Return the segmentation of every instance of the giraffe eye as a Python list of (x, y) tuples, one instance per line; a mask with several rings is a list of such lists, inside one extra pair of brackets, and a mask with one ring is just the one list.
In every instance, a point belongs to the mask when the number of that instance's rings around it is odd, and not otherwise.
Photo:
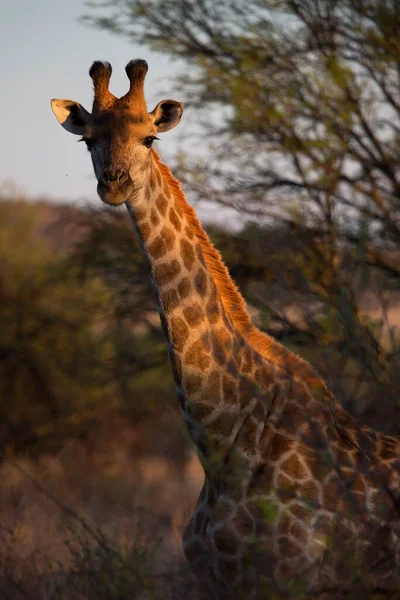
[(151, 148), (152, 145), (154, 140), (156, 140), (160, 139), (155, 136), (147, 136), (143, 141), (143, 146), (144, 144), (147, 148)]

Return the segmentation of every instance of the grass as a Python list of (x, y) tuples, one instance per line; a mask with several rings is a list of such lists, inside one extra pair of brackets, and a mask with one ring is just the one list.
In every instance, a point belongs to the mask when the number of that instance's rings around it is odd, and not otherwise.
[(136, 451), (132, 456), (132, 449), (138, 441), (138, 433), (130, 425), (118, 422), (118, 428), (108, 426), (106, 440), (98, 430), (93, 444), (70, 440), (56, 456), (42, 456), (36, 460), (22, 457), (4, 460), (0, 467), (0, 599), (71, 600), (175, 599), (196, 600), (200, 597), (181, 551), (182, 532), (195, 504), (202, 481), (202, 471), (195, 457), (191, 454), (185, 464), (157, 455), (163, 441), (154, 434), (160, 423), (149, 426), (140, 434), (147, 440), (155, 439), (153, 456)]

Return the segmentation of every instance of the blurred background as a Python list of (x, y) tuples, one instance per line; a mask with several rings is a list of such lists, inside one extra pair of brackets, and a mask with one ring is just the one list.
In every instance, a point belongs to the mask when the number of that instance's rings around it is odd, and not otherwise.
[(51, 97), (70, 98), (91, 109), (92, 88), (88, 70), (93, 60), (109, 60), (114, 68), (110, 89), (118, 96), (128, 89), (124, 68), (131, 58), (143, 57), (150, 63), (145, 89), (150, 110), (163, 97), (184, 101), (186, 109), (180, 126), (157, 142), (157, 150), (179, 179), (243, 293), (256, 324), (316, 366), (342, 404), (362, 422), (384, 432), (400, 434), (400, 98), (400, 13), (397, 0), (141, 0), (93, 1), (23, 0), (1, 6), (0, 41), (2, 60), (0, 176), (0, 598), (68, 599), (95, 598), (199, 598), (181, 556), (180, 540), (202, 484), (202, 473), (180, 417), (149, 276), (124, 209), (107, 210), (96, 197), (91, 161), (85, 149), (58, 125), (50, 109)]

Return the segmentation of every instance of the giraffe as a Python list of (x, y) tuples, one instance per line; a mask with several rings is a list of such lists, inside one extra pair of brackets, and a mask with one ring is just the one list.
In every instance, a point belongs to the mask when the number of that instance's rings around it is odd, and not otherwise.
[(89, 72), (94, 84), (94, 100), (91, 114), (76, 101), (52, 99), (52, 110), (64, 129), (82, 138), (90, 152), (101, 201), (113, 206), (126, 204), (150, 271), (174, 378), (180, 409), (204, 470), (205, 480), (196, 508), (183, 536), (183, 546), (188, 562), (210, 598), (217, 600), (300, 597), (358, 597), (377, 592), (400, 598), (400, 439), (381, 434), (360, 424), (342, 408), (312, 366), (257, 329), (251, 321), (242, 296), (185, 197), (181, 187), (152, 146), (157, 134), (173, 129), (181, 119), (184, 105), (173, 100), (163, 100), (149, 113), (143, 91), (148, 64), (139, 58), (125, 66), (131, 88), (119, 99), (109, 91), (111, 64), (95, 61)]

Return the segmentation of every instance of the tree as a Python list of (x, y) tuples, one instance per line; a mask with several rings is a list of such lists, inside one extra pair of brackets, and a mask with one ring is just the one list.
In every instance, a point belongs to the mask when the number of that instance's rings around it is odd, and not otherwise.
[[(92, 24), (113, 31), (179, 60), (186, 68), (178, 77), (183, 94), (198, 122), (204, 114), (202, 134), (209, 136), (212, 160), (180, 164), (181, 173), (197, 196), (240, 210), (248, 218), (266, 223), (263, 233), (280, 232), (267, 246), (269, 265), (274, 272), (276, 297), (285, 297), (290, 308), (301, 299), (303, 313), (302, 324), (287, 311), (278, 310), (265, 291), (258, 290), (257, 302), (268, 313), (270, 330), (310, 335), (315, 348), (331, 350), (317, 366), (331, 376), (331, 386), (353, 410), (364, 410), (373, 398), (379, 399), (379, 410), (394, 412), (399, 390), (391, 376), (399, 363), (399, 341), (387, 323), (387, 309), (400, 285), (400, 263), (398, 251), (400, 237), (400, 13), (396, 0), (197, 0), (119, 0), (103, 3), (86, 19)], [(368, 321), (361, 317), (361, 301), (366, 288), (382, 299), (380, 320)], [(293, 262), (285, 259), (287, 237), (291, 238)], [(352, 384), (343, 383), (343, 372), (351, 374)], [(382, 395), (387, 399), (386, 409), (382, 405)]]
[(0, 426), (2, 434), (0, 453), (40, 448), (47, 442), (49, 448), (56, 448), (65, 436), (79, 433), (82, 423), (93, 418), (94, 409), (112, 392), (112, 384), (102, 368), (112, 358), (112, 349), (104, 343), (97, 332), (111, 294), (99, 279), (82, 283), (77, 272), (64, 257), (50, 248), (48, 241), (40, 233), (40, 209), (33, 204), (8, 200), (0, 202), (0, 262), (2, 266), (0, 277)]

